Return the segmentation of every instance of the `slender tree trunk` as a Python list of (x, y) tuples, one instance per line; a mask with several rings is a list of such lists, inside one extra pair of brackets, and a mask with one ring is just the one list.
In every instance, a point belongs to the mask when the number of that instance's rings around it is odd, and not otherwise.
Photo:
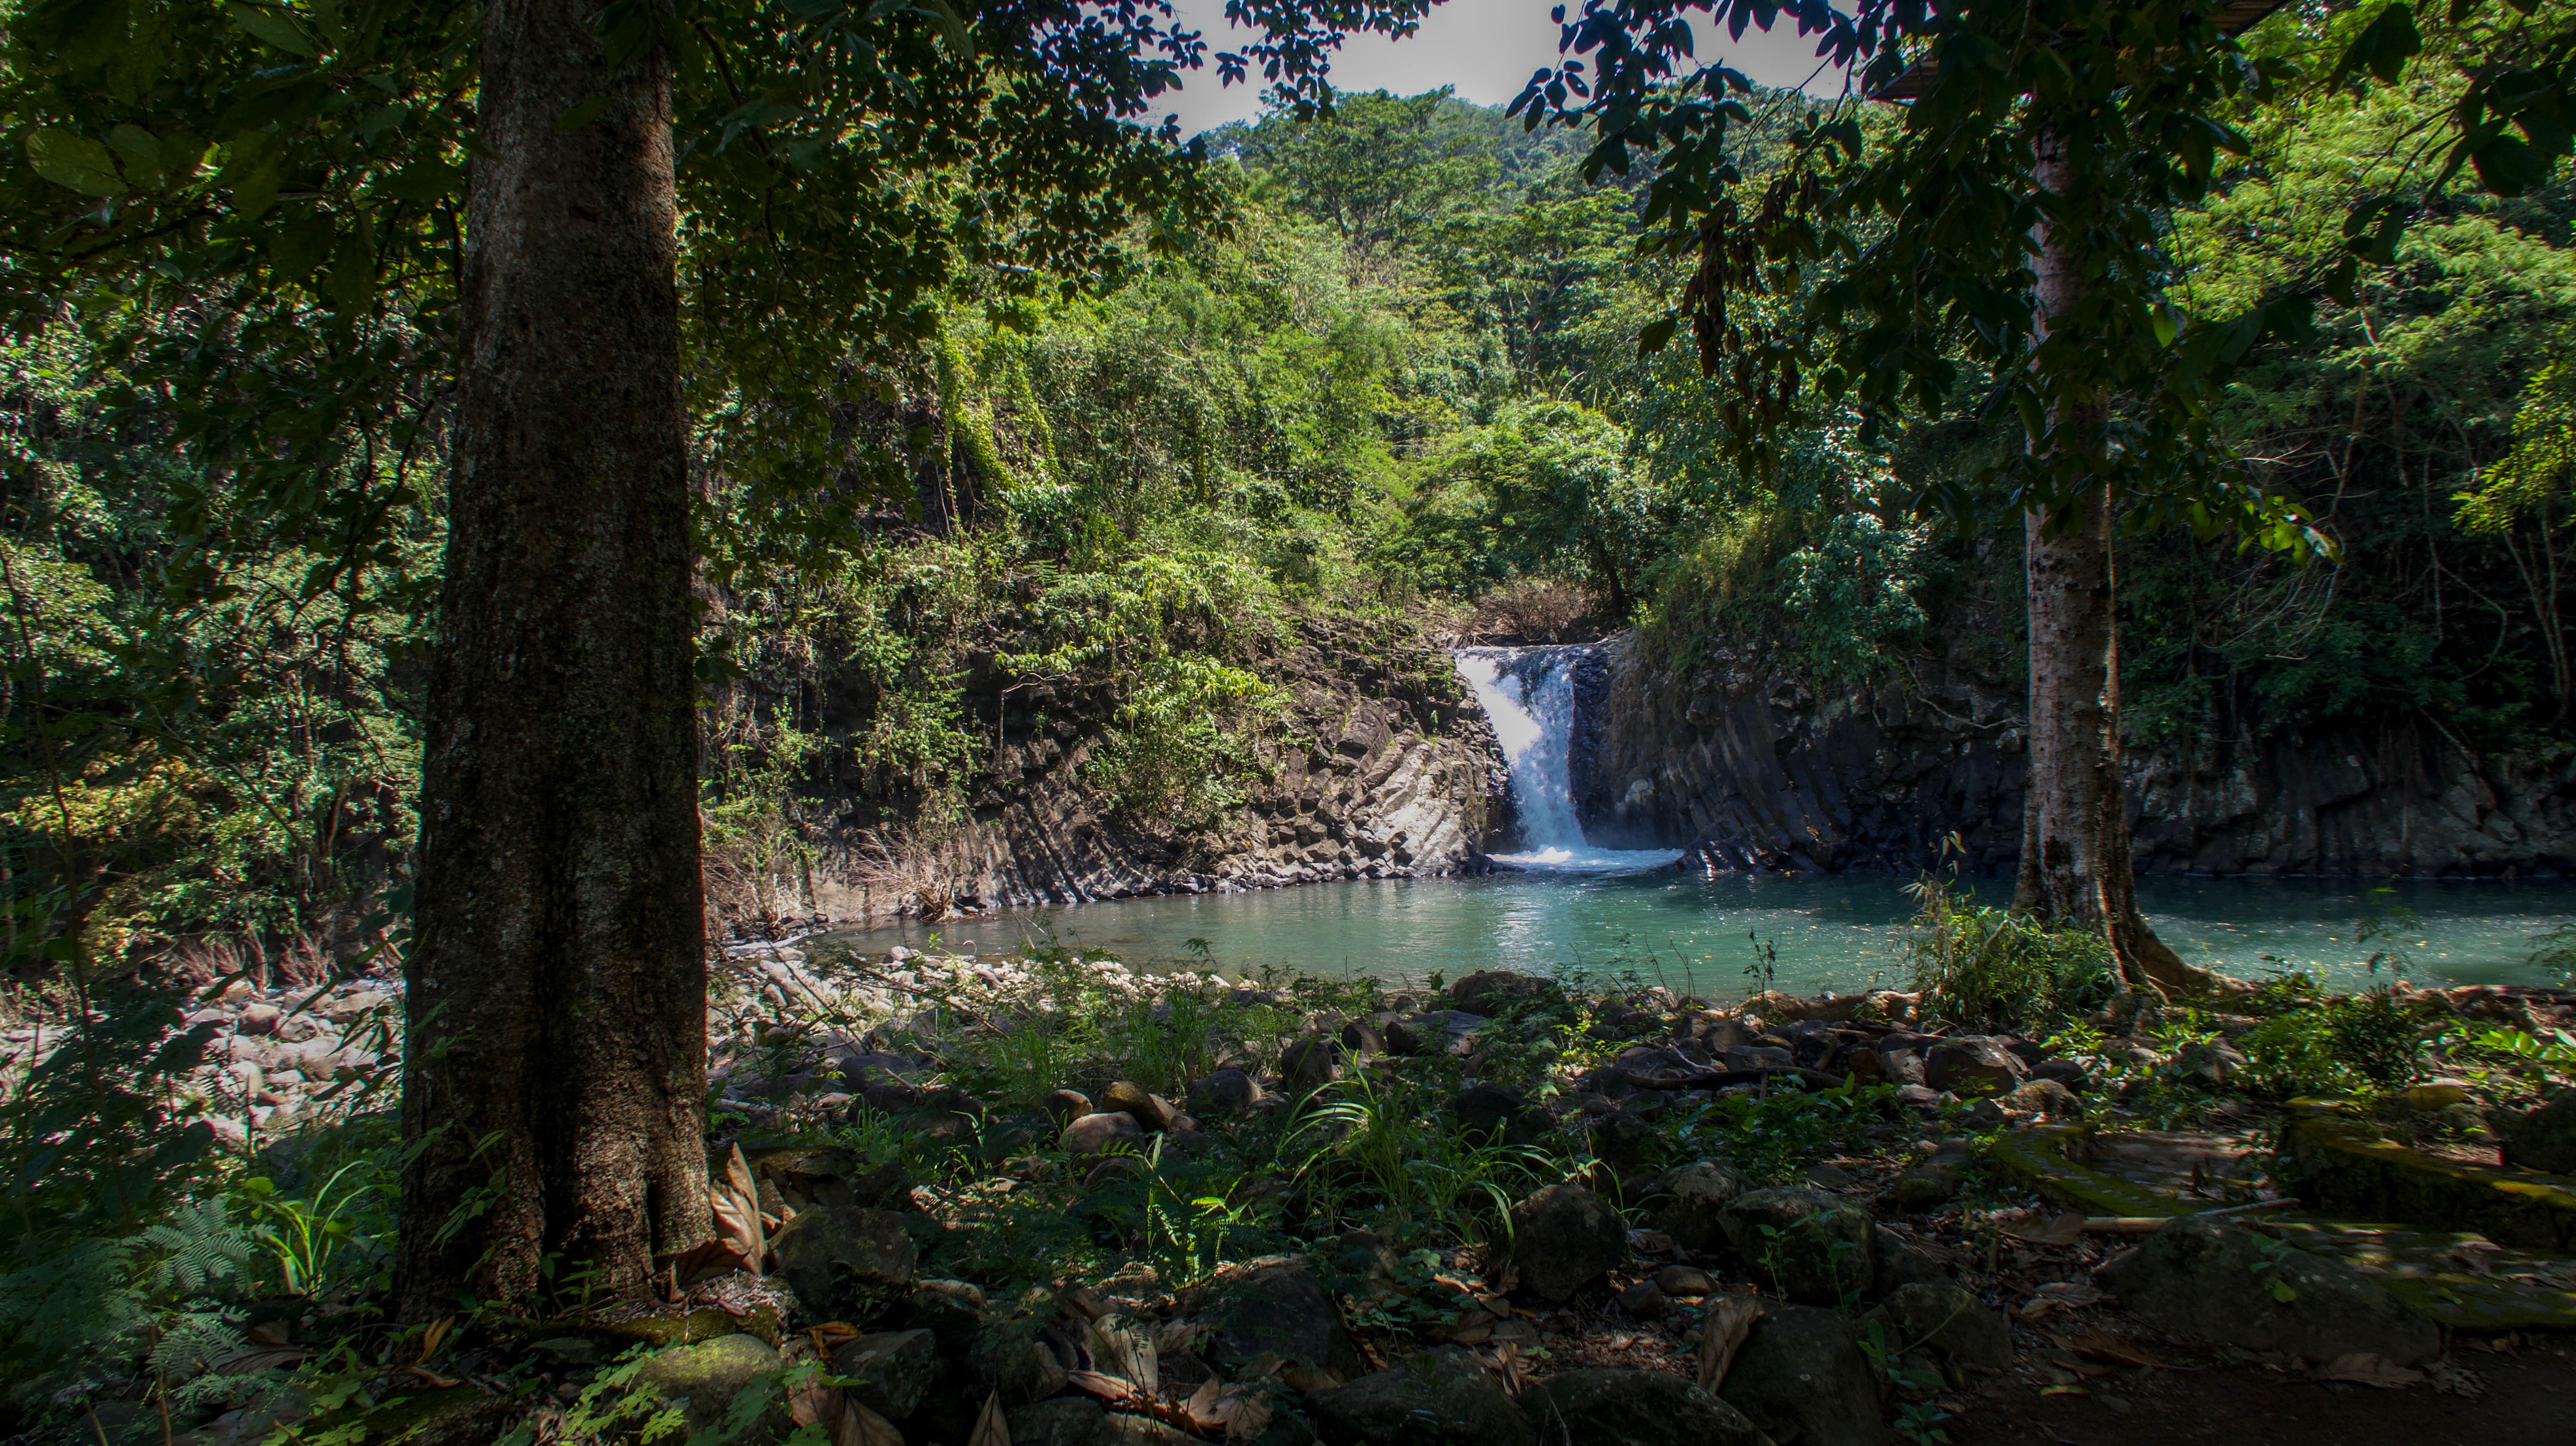
[[(685, 424), (680, 396), (674, 183), (668, 69), (659, 53), (614, 70), (591, 26), (599, 0), (493, 0), (486, 12), (479, 103), (484, 154), (474, 162), (463, 287), (462, 374), (445, 576), (429, 699), (416, 942), (409, 960), (403, 1134), (416, 1153), (403, 1178), (400, 1294), (408, 1315), (442, 1314), (460, 1294), (523, 1302), (547, 1281), (625, 1297), (645, 1291), (659, 1255), (687, 1247), (709, 1231), (704, 1154), (704, 1008)], [(610, 102), (589, 125), (559, 131), (558, 120), (592, 95)]]
[[(2028, 775), (2015, 907), (2062, 927), (2102, 933), (2115, 953), (2125, 985), (2166, 991), (2198, 989), (2208, 980), (2157, 939), (2138, 911), (2121, 767), (2112, 512), (2107, 485), (2088, 481), (2065, 509), (2035, 508), (2025, 515), (2029, 666)], [(2036, 271), (2036, 341), (2042, 343), (2080, 307), (2087, 289), (2071, 248), (2054, 228), (2043, 228)], [(2062, 143), (2053, 132), (2042, 136), (2039, 181), (2045, 190), (2060, 192), (2069, 178)], [(2053, 435), (2080, 434), (2098, 423), (2098, 409), (2051, 418)]]

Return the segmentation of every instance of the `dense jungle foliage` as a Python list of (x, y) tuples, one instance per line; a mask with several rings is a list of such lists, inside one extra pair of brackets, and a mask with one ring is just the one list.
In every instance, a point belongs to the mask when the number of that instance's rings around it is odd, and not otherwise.
[[(814, 846), (826, 780), (890, 858), (967, 816), (996, 689), (1054, 683), (1112, 727), (1087, 779), (1106, 804), (1182, 825), (1228, 805), (1251, 738), (1274, 720), (1262, 642), (1298, 612), (1401, 611), (1445, 635), (1552, 636), (1633, 624), (1683, 670), (1717, 640), (1755, 641), (1817, 684), (1847, 685), (1960, 649), (1980, 673), (2016, 678), (2018, 552), (2007, 530), (1974, 544), (1916, 499), (2003, 441), (1966, 413), (1864, 449), (1851, 416), (1817, 411), (1778, 479), (1756, 485), (1717, 461), (1714, 393), (1676, 351), (1639, 357), (1637, 332), (1668, 307), (1681, 275), (1637, 246), (1640, 176), (1585, 185), (1578, 141), (1445, 96), (1371, 94), (1309, 125), (1279, 115), (1210, 136), (1227, 217), (1106, 294), (1030, 301), (967, 281), (950, 288), (925, 344), (851, 357), (790, 408), (738, 394), (700, 394), (711, 879), (731, 904)], [(273, 539), (228, 513), (229, 477), (188, 472), (184, 439), (208, 422), (126, 382), (119, 364), (145, 346), (281, 347), (280, 333), (227, 322), (210, 302), (166, 310), (106, 294), (68, 297), (0, 343), (8, 624), (5, 928), (30, 947), (77, 918), (96, 954), (349, 948), (374, 892), (401, 880), (417, 778), (416, 704), (441, 535), (440, 378), (398, 399), (408, 425), (346, 437), (347, 455), (381, 479), (398, 541), (351, 560), (323, 532)], [(2175, 291), (2202, 311), (2261, 299), (2324, 264), (2349, 198), (2369, 189), (2411, 193), (2424, 215), (2350, 306), (2323, 308), (2312, 343), (2265, 357), (2223, 420), (2255, 470), (2312, 509), (2340, 556), (2314, 564), (2143, 530), (2123, 544), (2124, 658), (2132, 740), (2242, 746), (2283, 730), (2413, 715), (2482, 750), (2540, 745), (2564, 732), (2576, 678), (2560, 597), (2576, 387), (2561, 363), (2576, 304), (2564, 181), (2509, 201), (2427, 185), (2405, 141), (2457, 88), (2436, 65), (2403, 86), (2324, 92), (2249, 116), (2256, 145), (2207, 207), (2172, 218)], [(838, 525), (784, 528), (728, 464), (730, 442), (776, 419), (829, 415)], [(1756, 115), (1775, 129), (1805, 100), (1778, 93)]]

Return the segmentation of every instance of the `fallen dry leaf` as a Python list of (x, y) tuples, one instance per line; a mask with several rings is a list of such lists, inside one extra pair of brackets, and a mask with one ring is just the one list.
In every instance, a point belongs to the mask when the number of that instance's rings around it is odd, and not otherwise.
[(2137, 1344), (2119, 1339), (2097, 1330), (2087, 1330), (2064, 1343), (2067, 1349), (2077, 1354), (2115, 1364), (2154, 1369), (2164, 1369), (2164, 1363), (2152, 1352)]
[(1126, 1404), (1142, 1398), (1135, 1385), (1123, 1377), (1100, 1372), (1079, 1370), (1066, 1372), (1066, 1382), (1075, 1389), (1113, 1404)]
[(755, 1178), (738, 1144), (734, 1145), (721, 1176), (710, 1180), (710, 1200), (717, 1237), (746, 1268), (760, 1274), (766, 1257), (766, 1236)]
[(454, 1388), (462, 1383), (459, 1379), (445, 1377), (424, 1367), (417, 1365), (407, 1365), (400, 1368), (402, 1372), (434, 1388), (443, 1389)]
[(2090, 1389), (2082, 1385), (2051, 1385), (2042, 1388), (2039, 1394), (2043, 1396), (2082, 1396), (2091, 1394)]
[(1698, 1387), (1713, 1392), (1720, 1387), (1733, 1360), (1762, 1311), (1759, 1301), (1750, 1295), (1728, 1294), (1712, 1298), (1705, 1305), (1696, 1377)]
[(2336, 1358), (2318, 1371), (2316, 1376), (2319, 1380), (2357, 1383), (2385, 1389), (2403, 1388), (2429, 1380), (2425, 1371), (2399, 1365), (2370, 1353), (2351, 1353)]
[(2070, 1245), (2079, 1240), (2084, 1230), (2087, 1218), (2081, 1211), (2054, 1216), (2045, 1221), (2016, 1222), (2001, 1228), (2005, 1235), (2030, 1243), (2053, 1245)]
[(453, 1327), (455, 1316), (449, 1315), (432, 1324), (426, 1329), (417, 1363), (424, 1364), (433, 1356)]
[(1004, 1419), (997, 1392), (989, 1394), (965, 1446), (1011, 1446), (1009, 1434)]

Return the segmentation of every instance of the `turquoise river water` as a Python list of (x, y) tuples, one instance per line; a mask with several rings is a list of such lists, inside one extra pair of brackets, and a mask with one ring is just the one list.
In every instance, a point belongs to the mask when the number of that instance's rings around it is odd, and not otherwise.
[[(1148, 898), (861, 931), (836, 936), (863, 950), (905, 945), (990, 953), (1047, 941), (1143, 965), (1199, 961), (1238, 977), (1269, 967), (1290, 973), (1366, 974), (1413, 983), (1437, 971), (1453, 979), (1478, 968), (1631, 970), (1684, 992), (1719, 998), (1752, 992), (1757, 944), (1777, 947), (1776, 986), (1802, 993), (1902, 985), (1911, 901), (1901, 877), (1885, 874), (1769, 876), (1550, 871), (1441, 879), (1362, 881), (1240, 893)], [(2473, 883), (2147, 878), (2139, 886), (2151, 922), (2186, 958), (2247, 979), (2297, 967), (2349, 987), (2397, 977), (2416, 983), (2559, 983), (2531, 960), (2537, 936), (2576, 922), (2576, 883)], [(2411, 909), (2415, 924), (2364, 944), (2355, 938), (2364, 917)], [(2001, 903), (2010, 880), (1975, 881), (1980, 897)], [(2387, 955), (2375, 975), (2364, 963), (2374, 951)]]

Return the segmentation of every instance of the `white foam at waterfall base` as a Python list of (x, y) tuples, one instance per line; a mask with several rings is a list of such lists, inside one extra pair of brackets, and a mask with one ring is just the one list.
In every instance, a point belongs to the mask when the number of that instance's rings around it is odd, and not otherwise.
[(1570, 753), (1575, 717), (1574, 672), (1580, 650), (1568, 647), (1463, 649), (1455, 654), (1456, 665), (1483, 707), (1505, 752), (1524, 852), (1493, 856), (1497, 862), (1527, 869), (1596, 872), (1639, 871), (1668, 866), (1677, 858), (1671, 850), (1612, 850), (1593, 847), (1585, 840), (1571, 794)]

